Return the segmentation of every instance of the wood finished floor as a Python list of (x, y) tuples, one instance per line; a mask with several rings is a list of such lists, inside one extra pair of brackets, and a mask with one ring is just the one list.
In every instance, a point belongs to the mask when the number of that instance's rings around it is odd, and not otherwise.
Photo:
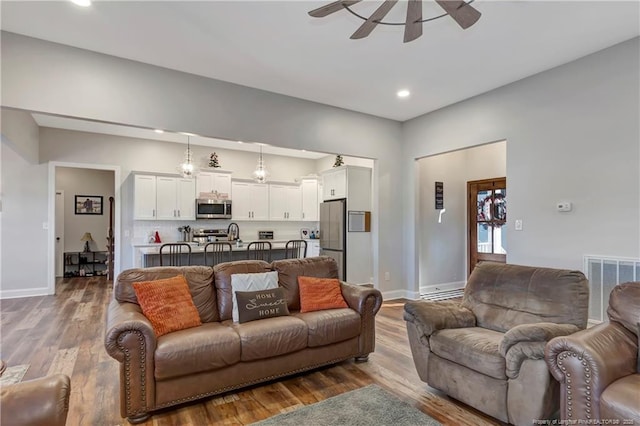
[[(56, 296), (25, 298), (0, 301), (0, 359), (4, 359), (10, 365), (31, 364), (23, 380), (31, 379), (54, 373), (64, 373), (71, 377), (71, 397), (67, 425), (128, 425), (127, 420), (120, 418), (119, 405), (118, 363), (107, 355), (103, 344), (106, 309), (112, 293), (112, 284), (103, 277), (60, 279), (56, 285)], [(366, 363), (356, 363), (351, 360), (332, 366), (246, 389), (160, 412), (143, 424), (156, 426), (175, 425), (245, 425), (352, 390), (372, 384), (377, 384), (445, 425), (501, 425), (502, 423), (449, 398), (430, 388), (418, 378), (412, 359), (402, 315), (403, 301), (390, 301), (384, 303), (376, 319), (377, 342), (375, 351)]]

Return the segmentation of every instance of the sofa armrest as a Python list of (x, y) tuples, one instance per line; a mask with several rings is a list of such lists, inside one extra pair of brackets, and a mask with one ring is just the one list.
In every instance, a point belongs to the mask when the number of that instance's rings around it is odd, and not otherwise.
[(366, 299), (371, 298), (373, 302), (368, 305), (373, 307), (373, 312), (370, 313), (374, 315), (380, 310), (382, 300), (382, 296), (379, 290), (368, 287), (341, 282), (341, 292), (348, 306), (356, 311), (362, 316), (365, 312), (365, 308), (368, 304)]
[(59, 374), (49, 376), (2, 387), (0, 394), (0, 402), (1, 410), (0, 423), (8, 425), (31, 426), (39, 426), (43, 425), (54, 426), (64, 426), (68, 414), (70, 390), (70, 380), (68, 376)]
[(155, 367), (154, 358), (157, 345), (157, 340), (150, 321), (143, 315), (139, 305), (127, 302), (119, 302), (115, 299), (110, 302), (108, 311), (105, 338), (105, 347), (108, 354), (120, 362), (121, 416), (132, 418), (146, 415), (148, 411), (147, 407), (153, 407), (155, 403), (155, 382), (154, 373)]
[(461, 306), (460, 302), (454, 301), (446, 301), (432, 302), (423, 300), (407, 302), (404, 306), (404, 320), (413, 323), (424, 336), (428, 337), (436, 331), (443, 329), (473, 327), (476, 325), (476, 318), (472, 311), (466, 308)]
[(599, 419), (600, 395), (609, 384), (622, 377), (635, 373), (638, 350), (637, 336), (616, 322), (609, 322), (566, 336), (554, 338), (545, 347), (545, 358), (551, 374), (561, 383), (561, 419)]
[(157, 341), (153, 328), (150, 322), (142, 313), (140, 306), (134, 303), (122, 302), (112, 300), (108, 308), (105, 338), (105, 347), (108, 354), (120, 362), (124, 362), (125, 358), (125, 349), (135, 351), (139, 351), (139, 345), (127, 348), (122, 344), (122, 338), (127, 334), (133, 332), (138, 334), (144, 339), (144, 343), (147, 351), (154, 352), (156, 347)]
[(512, 347), (521, 342), (541, 342), (545, 343), (555, 337), (563, 336), (578, 332), (580, 328), (572, 324), (566, 324), (546, 323), (540, 323), (522, 324), (512, 328), (505, 333), (498, 349), (504, 358)]

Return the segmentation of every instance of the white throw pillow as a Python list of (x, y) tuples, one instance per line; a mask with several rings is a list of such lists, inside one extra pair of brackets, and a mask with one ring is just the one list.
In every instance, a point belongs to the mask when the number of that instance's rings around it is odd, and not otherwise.
[(273, 272), (258, 273), (236, 274), (231, 274), (232, 294), (233, 307), (232, 314), (233, 322), (238, 323), (239, 319), (236, 291), (253, 291), (273, 289), (278, 287), (278, 271), (271, 271)]

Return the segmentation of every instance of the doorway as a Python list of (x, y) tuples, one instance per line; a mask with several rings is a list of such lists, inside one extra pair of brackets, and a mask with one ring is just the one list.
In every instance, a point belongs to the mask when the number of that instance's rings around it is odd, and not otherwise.
[[(91, 237), (89, 243), (91, 252), (106, 252), (108, 231), (109, 207), (109, 198), (114, 197), (113, 235), (120, 235), (120, 166), (82, 163), (49, 162), (49, 222), (55, 225), (49, 228), (48, 246), (49, 294), (55, 294), (56, 276), (71, 276), (72, 268), (67, 269), (64, 252), (80, 253), (84, 252), (86, 240), (84, 235), (88, 233)], [(99, 200), (98, 207), (89, 212), (78, 207), (77, 197)], [(115, 274), (120, 271), (120, 246), (115, 244), (113, 261)]]
[(506, 177), (495, 178), (467, 182), (468, 216), (468, 226), (469, 236), (468, 240), (469, 266), (468, 274), (469, 276), (477, 264), (484, 261), (506, 263), (506, 250), (507, 188)]

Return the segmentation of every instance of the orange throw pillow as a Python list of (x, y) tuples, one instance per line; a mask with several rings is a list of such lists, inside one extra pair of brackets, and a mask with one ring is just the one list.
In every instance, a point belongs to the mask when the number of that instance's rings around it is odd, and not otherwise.
[(344, 308), (349, 308), (342, 295), (340, 283), (339, 279), (298, 276), (298, 280), (300, 296), (300, 313), (329, 309)]
[(192, 299), (186, 279), (181, 275), (175, 277), (153, 281), (137, 282), (132, 284), (143, 313), (150, 321), (157, 337), (176, 331), (201, 325), (201, 320)]

